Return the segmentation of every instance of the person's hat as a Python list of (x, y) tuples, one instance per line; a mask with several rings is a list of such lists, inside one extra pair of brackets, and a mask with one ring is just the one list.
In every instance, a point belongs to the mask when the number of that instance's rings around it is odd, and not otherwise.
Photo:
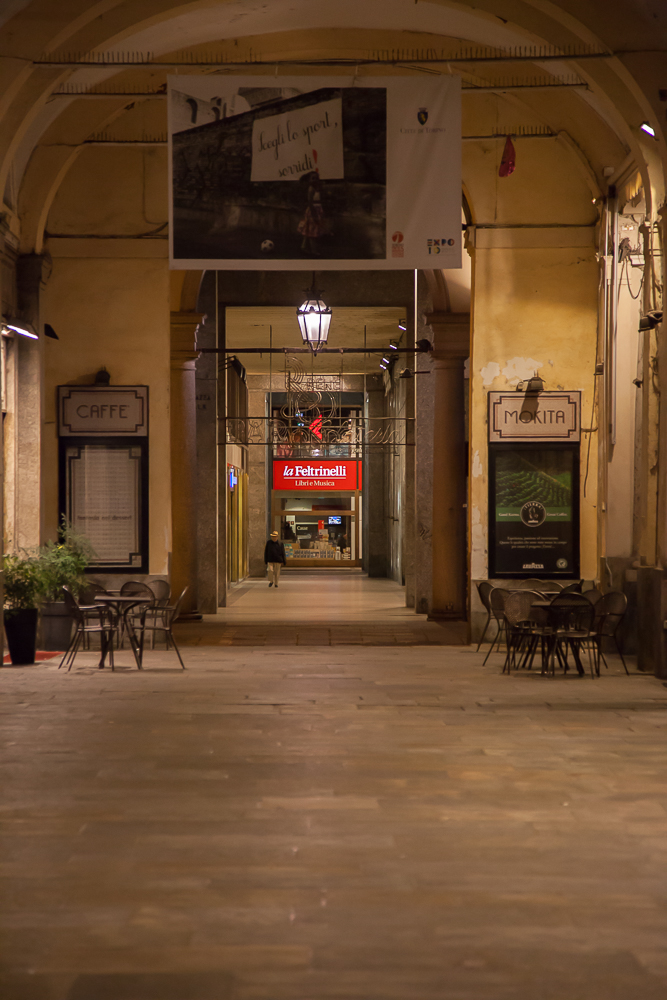
[(273, 538), (278, 538), (278, 532), (276, 531), (272, 531), (270, 537)]

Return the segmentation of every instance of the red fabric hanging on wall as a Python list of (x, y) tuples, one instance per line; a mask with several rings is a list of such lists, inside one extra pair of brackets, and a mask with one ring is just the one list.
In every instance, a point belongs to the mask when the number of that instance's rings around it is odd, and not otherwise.
[(516, 164), (516, 152), (510, 136), (507, 136), (499, 169), (499, 177), (507, 177), (514, 171)]

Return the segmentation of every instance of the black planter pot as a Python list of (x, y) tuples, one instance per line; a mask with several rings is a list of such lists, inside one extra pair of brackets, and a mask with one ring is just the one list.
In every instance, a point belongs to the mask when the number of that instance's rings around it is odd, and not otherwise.
[(38, 613), (36, 608), (30, 609), (22, 609), (10, 612), (5, 611), (4, 616), (5, 632), (12, 664), (18, 665), (35, 663), (36, 640)]
[(64, 602), (47, 602), (42, 604), (41, 611), (41, 628), (40, 649), (48, 651), (66, 651), (71, 639), (73, 622)]

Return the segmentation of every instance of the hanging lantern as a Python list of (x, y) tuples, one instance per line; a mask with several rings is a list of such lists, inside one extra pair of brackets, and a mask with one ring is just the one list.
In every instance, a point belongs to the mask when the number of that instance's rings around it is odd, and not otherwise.
[(307, 298), (297, 310), (297, 317), (304, 344), (310, 347), (313, 354), (317, 354), (319, 350), (326, 346), (331, 319), (332, 311), (320, 297), (321, 292), (317, 291), (314, 284), (307, 293)]

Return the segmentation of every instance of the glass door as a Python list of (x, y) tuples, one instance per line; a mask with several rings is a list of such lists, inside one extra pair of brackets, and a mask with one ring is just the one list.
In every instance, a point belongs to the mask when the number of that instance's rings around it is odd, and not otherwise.
[(355, 566), (360, 564), (358, 512), (357, 493), (318, 497), (311, 494), (273, 494), (272, 529), (278, 532), (286, 550), (287, 565), (302, 566)]

